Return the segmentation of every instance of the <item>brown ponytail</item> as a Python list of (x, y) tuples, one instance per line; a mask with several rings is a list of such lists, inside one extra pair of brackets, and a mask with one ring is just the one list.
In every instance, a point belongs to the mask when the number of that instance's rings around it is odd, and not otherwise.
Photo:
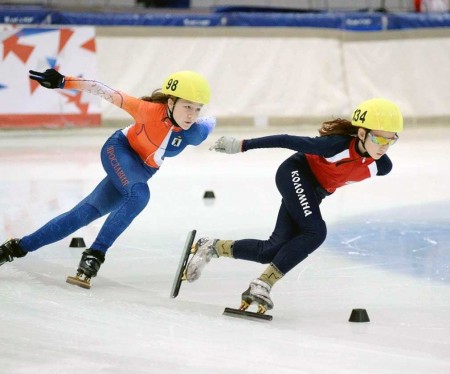
[(150, 102), (157, 103), (167, 104), (169, 98), (173, 98), (173, 96), (169, 95), (166, 94), (161, 92), (160, 89), (157, 89), (152, 92), (151, 96), (144, 96), (139, 99)]
[(337, 135), (357, 135), (358, 127), (352, 125), (352, 124), (349, 120), (339, 118), (334, 120), (324, 122), (319, 130), (318, 129), (320, 136)]

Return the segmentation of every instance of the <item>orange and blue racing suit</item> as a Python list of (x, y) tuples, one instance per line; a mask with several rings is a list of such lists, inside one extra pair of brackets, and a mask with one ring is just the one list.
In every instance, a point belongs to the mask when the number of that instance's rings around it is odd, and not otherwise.
[(100, 231), (91, 248), (105, 253), (139, 213), (145, 208), (150, 198), (150, 191), (147, 182), (158, 170), (166, 157), (175, 157), (189, 145), (197, 146), (205, 140), (215, 127), (215, 119), (211, 117), (200, 117), (188, 130), (184, 130), (172, 123), (167, 114), (167, 105), (142, 100), (113, 89), (99, 82), (76, 77), (66, 77), (64, 89), (73, 89), (87, 92), (99, 96), (126, 111), (133, 117), (134, 123), (124, 129), (116, 131), (105, 143), (101, 150), (101, 161), (107, 175), (94, 189), (90, 194), (69, 211), (53, 219), (33, 233), (22, 238), (19, 244), (24, 251), (33, 251), (45, 245), (61, 240), (82, 227), (103, 216), (108, 215)]

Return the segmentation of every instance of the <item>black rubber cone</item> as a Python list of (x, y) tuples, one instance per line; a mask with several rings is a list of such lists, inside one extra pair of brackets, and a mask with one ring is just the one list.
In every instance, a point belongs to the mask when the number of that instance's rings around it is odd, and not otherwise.
[(76, 237), (72, 238), (69, 246), (71, 247), (82, 248), (86, 247), (84, 240), (82, 237)]
[(214, 199), (215, 197), (215, 196), (214, 192), (209, 190), (210, 191), (205, 191), (204, 195), (203, 196), (204, 199)]
[(370, 320), (367, 312), (366, 309), (353, 309), (350, 316), (349, 321), (350, 322), (370, 322)]

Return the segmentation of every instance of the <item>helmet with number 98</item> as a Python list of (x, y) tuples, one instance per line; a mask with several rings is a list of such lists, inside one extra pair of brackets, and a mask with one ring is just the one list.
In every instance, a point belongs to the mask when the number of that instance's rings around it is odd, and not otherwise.
[(353, 112), (352, 119), (352, 125), (372, 130), (379, 130), (397, 133), (403, 130), (403, 118), (399, 107), (394, 103), (388, 100), (381, 98), (374, 98), (360, 103)]
[(210, 86), (206, 79), (201, 75), (193, 71), (178, 71), (168, 76), (165, 80), (162, 87), (162, 92), (167, 94), (193, 102), (201, 104), (207, 104), (210, 100)]

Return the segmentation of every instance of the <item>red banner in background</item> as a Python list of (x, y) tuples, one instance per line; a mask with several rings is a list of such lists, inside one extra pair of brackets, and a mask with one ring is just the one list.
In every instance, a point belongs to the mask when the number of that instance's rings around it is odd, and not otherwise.
[(96, 80), (96, 58), (95, 27), (38, 28), (18, 27), (4, 25), (0, 32), (0, 57), (0, 127), (20, 128), (29, 127), (76, 127), (99, 126), (101, 122), (101, 112), (100, 99), (88, 93), (70, 90), (52, 90), (41, 87), (37, 82), (29, 79), (28, 70), (44, 71), (49, 68), (53, 68), (66, 75), (88, 77)]

